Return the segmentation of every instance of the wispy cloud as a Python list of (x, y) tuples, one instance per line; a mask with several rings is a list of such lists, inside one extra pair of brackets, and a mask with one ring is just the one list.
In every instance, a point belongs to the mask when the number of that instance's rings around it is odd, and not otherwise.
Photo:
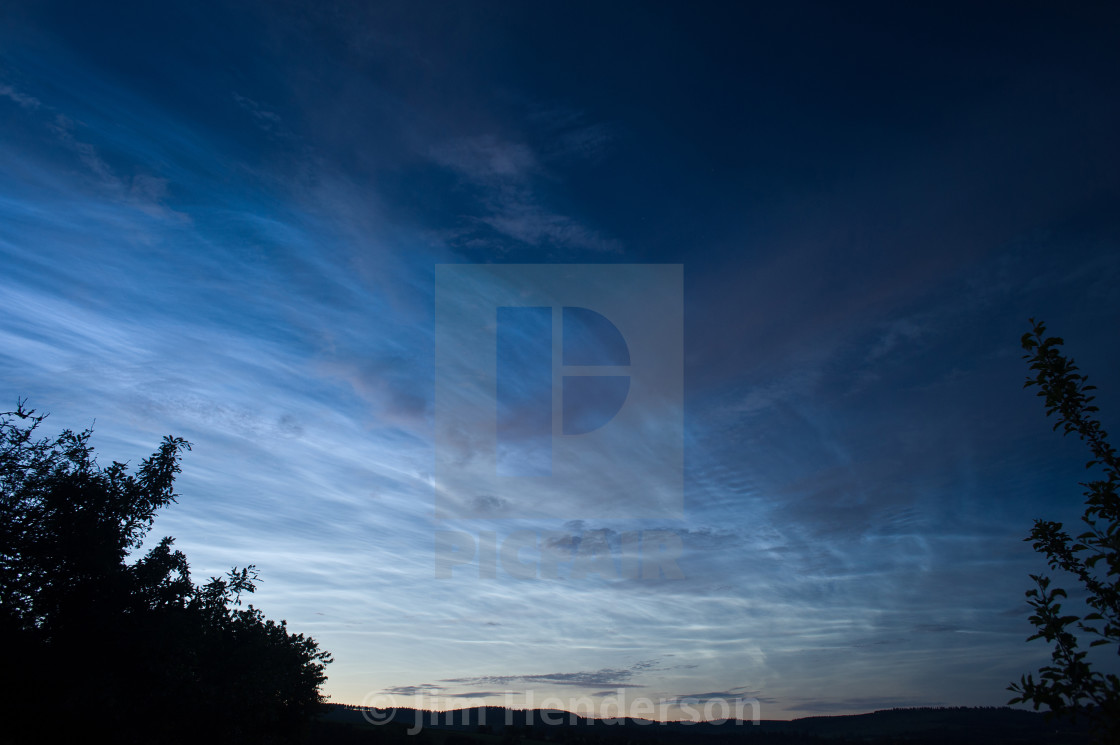
[(0, 96), (7, 98), (26, 109), (33, 110), (39, 109), (43, 104), (39, 99), (21, 92), (8, 84), (0, 83)]
[(294, 137), (284, 123), (280, 115), (266, 108), (256, 101), (233, 91), (232, 96), (235, 102), (252, 117), (257, 127), (266, 133), (277, 137), (288, 138)]
[(527, 145), (518, 142), (504, 141), (492, 135), (461, 138), (433, 146), (429, 153), (435, 162), (455, 171), (465, 178), (477, 184), (495, 186), (505, 182), (527, 180), (537, 166), (537, 160)]
[[(620, 242), (603, 236), (596, 230), (571, 217), (547, 208), (531, 183), (542, 174), (539, 159), (525, 143), (504, 140), (491, 135), (461, 138), (433, 146), (429, 156), (438, 164), (452, 170), (479, 192), (478, 200), (484, 211), (475, 220), (510, 238), (533, 247), (575, 248), (600, 252), (617, 253), (622, 250)], [(472, 233), (456, 238), (472, 240)]]
[(63, 148), (77, 158), (98, 194), (111, 201), (137, 210), (150, 217), (180, 223), (187, 223), (191, 220), (186, 213), (172, 209), (168, 205), (170, 179), (151, 173), (152, 165), (140, 162), (124, 173), (110, 165), (99, 146), (94, 143), (97, 134), (87, 125), (32, 96), (17, 91), (8, 86), (2, 86), (0, 93), (21, 105), (33, 126), (41, 127)]
[(408, 696), (425, 695), (443, 691), (444, 687), (431, 684), (422, 684), (420, 685), (398, 686), (385, 689), (384, 693), (395, 695)]
[(508, 685), (512, 684), (572, 686), (591, 689), (609, 687), (616, 688), (640, 688), (641, 684), (628, 682), (636, 675), (650, 668), (656, 661), (644, 661), (622, 669), (613, 669), (607, 668), (598, 670), (569, 673), (555, 673), (520, 675), (496, 675), (445, 679), (441, 682), (477, 686)]

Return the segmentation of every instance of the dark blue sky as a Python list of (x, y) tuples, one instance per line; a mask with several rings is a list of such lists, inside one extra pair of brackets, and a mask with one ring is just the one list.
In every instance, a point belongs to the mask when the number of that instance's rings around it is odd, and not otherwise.
[[(1099, 6), (1060, 9), (1040, 3), (908, 6), (896, 4), (369, 3), (105, 4), (9, 2), (0, 11), (0, 378), (10, 400), (27, 395), (58, 427), (95, 425), (104, 459), (138, 460), (170, 432), (195, 442), (181, 478), (181, 502), (161, 516), (155, 531), (176, 536), (199, 580), (235, 564), (257, 563), (263, 578), (258, 604), (336, 654), (326, 691), (343, 703), (383, 694), (414, 704), (609, 701), (609, 691), (661, 702), (758, 700), (767, 719), (910, 705), (1003, 704), (1006, 684), (1047, 659), (1045, 647), (1027, 644), (1026, 576), (1044, 565), (1023, 541), (1035, 516), (1074, 521), (1080, 513), (1083, 450), (1053, 433), (1029, 390), (1017, 340), (1033, 315), (1046, 320), (1097, 384), (1106, 428), (1120, 413), (1120, 69), (1118, 12)], [(679, 537), (681, 579), (483, 577), (460, 566), (449, 580), (434, 573), (435, 495), (447, 491), (434, 471), (436, 264), (682, 264), (684, 281), (684, 518), (637, 525)], [(615, 550), (635, 523), (518, 521), (498, 517), (454, 525), (457, 530), (605, 536)], [(588, 499), (609, 499), (612, 477), (599, 462), (580, 477)]]

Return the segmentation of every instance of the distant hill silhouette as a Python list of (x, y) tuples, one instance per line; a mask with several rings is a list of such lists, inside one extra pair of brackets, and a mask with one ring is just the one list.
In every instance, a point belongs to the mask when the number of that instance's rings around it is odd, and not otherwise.
[(312, 742), (342, 744), (395, 741), (449, 745), (484, 742), (505, 745), (531, 745), (538, 742), (651, 744), (674, 745), (681, 743), (772, 745), (863, 743), (873, 745), (1083, 745), (1090, 741), (1087, 727), (1050, 720), (1042, 713), (1006, 708), (979, 708), (973, 707), (892, 709), (857, 715), (807, 717), (790, 721), (765, 720), (756, 725), (731, 721), (723, 723), (656, 722), (636, 719), (596, 720), (556, 710), (513, 710), (500, 707), (475, 707), (443, 713), (404, 708), (394, 710), (391, 722), (378, 726), (367, 722), (360, 707), (331, 704), (314, 732)]

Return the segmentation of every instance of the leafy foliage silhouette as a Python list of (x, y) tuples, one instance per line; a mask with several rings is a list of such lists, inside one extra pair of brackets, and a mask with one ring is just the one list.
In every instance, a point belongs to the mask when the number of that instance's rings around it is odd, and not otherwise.
[(1034, 377), (1028, 377), (1025, 387), (1038, 386), (1038, 396), (1044, 398), (1047, 416), (1058, 415), (1053, 429), (1075, 434), (1089, 446), (1092, 456), (1085, 467), (1102, 469), (1104, 478), (1085, 483), (1086, 508), (1082, 518), (1088, 529), (1073, 539), (1058, 522), (1037, 519), (1029, 537), (1035, 550), (1045, 555), (1051, 569), (1069, 573), (1079, 580), (1089, 612), (1079, 616), (1062, 609), (1068, 593), (1052, 584), (1046, 575), (1030, 575), (1036, 586), (1026, 593), (1033, 612), (1029, 619), (1037, 630), (1027, 641), (1042, 638), (1052, 645), (1051, 664), (1040, 668), (1037, 682), (1030, 673), (1008, 687), (1016, 695), (1009, 703), (1031, 703), (1035, 709), (1045, 705), (1055, 714), (1073, 718), (1086, 717), (1093, 723), (1095, 737), (1104, 742), (1120, 742), (1120, 677), (1093, 669), (1077, 635), (1092, 637), (1088, 647), (1111, 646), (1120, 654), (1120, 499), (1116, 493), (1120, 480), (1120, 460), (1097, 419), (1087, 375), (1081, 374), (1072, 357), (1067, 359), (1058, 349), (1065, 343), (1060, 337), (1047, 337), (1045, 324), (1031, 319), (1032, 329), (1020, 340)]
[(45, 418), (18, 401), (16, 410), (0, 414), (0, 637), (8, 644), (0, 701), (5, 727), (0, 742), (107, 739), (117, 742), (272, 742), (297, 736), (324, 701), (319, 689), (331, 658), (312, 638), (289, 632), (284, 622), (274, 623), (251, 605), (242, 608), (243, 595), (254, 592), (257, 575), (252, 565), (198, 586), (191, 581), (187, 559), (168, 536), (131, 564), (129, 555), (141, 547), (159, 509), (176, 501), (173, 485), (181, 456), (191, 445), (181, 438), (165, 437), (158, 450), (130, 474), (126, 464), (98, 465), (90, 444), (91, 430), (36, 440), (36, 430)]

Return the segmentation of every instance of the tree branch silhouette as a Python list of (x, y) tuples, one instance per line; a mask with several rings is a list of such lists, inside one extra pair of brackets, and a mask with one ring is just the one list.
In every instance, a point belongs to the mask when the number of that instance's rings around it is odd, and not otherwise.
[(1120, 653), (1120, 497), (1116, 494), (1120, 479), (1120, 463), (1104, 429), (1094, 415), (1098, 412), (1087, 376), (1080, 373), (1075, 361), (1061, 354), (1062, 337), (1047, 337), (1045, 324), (1031, 319), (1032, 329), (1020, 339), (1032, 372), (1024, 387), (1038, 387), (1037, 396), (1044, 398), (1047, 416), (1057, 415), (1053, 429), (1075, 434), (1090, 447), (1091, 457), (1085, 468), (1103, 470), (1103, 478), (1084, 483), (1086, 506), (1082, 519), (1088, 529), (1073, 539), (1060, 522), (1037, 519), (1029, 537), (1034, 549), (1045, 556), (1051, 569), (1068, 573), (1080, 582), (1089, 612), (1079, 615), (1062, 610), (1068, 595), (1064, 589), (1051, 586), (1051, 579), (1044, 575), (1030, 575), (1036, 587), (1025, 592), (1033, 612), (1028, 619), (1037, 629), (1027, 640), (1043, 639), (1052, 645), (1051, 663), (1039, 669), (1037, 680), (1029, 673), (1007, 689), (1017, 694), (1009, 703), (1031, 703), (1036, 710), (1043, 705), (1056, 715), (1088, 718), (1093, 724), (1095, 737), (1102, 742), (1120, 742), (1120, 677), (1093, 669), (1077, 635), (1093, 637), (1087, 647), (1112, 646)]

